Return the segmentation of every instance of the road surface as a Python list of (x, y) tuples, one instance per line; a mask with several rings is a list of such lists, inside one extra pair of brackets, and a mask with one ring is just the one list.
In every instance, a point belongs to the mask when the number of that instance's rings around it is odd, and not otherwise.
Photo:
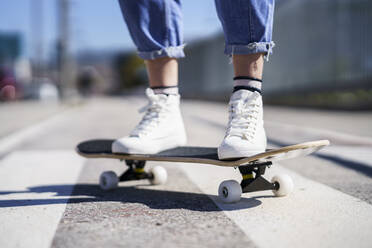
[[(115, 138), (127, 134), (139, 120), (138, 108), (146, 104), (145, 98), (127, 97), (122, 99), (116, 98), (95, 98), (74, 106), (63, 106), (34, 103), (22, 103), (0, 106), (1, 125), (0, 132), (0, 247), (228, 247), (370, 247), (372, 243), (372, 145), (371, 112), (336, 112), (276, 107), (265, 107), (265, 123), (270, 147), (285, 145), (319, 139), (329, 139), (333, 145), (312, 156), (279, 162), (266, 172), (269, 179), (273, 174), (284, 173), (291, 175), (295, 184), (295, 191), (288, 197), (277, 198), (269, 191), (245, 194), (239, 204), (223, 204), (216, 198), (219, 182), (228, 179), (239, 179), (239, 173), (231, 168), (195, 164), (149, 163), (147, 167), (162, 165), (168, 170), (169, 180), (165, 185), (152, 186), (146, 181), (129, 182), (121, 183), (119, 188), (110, 192), (103, 192), (97, 185), (99, 174), (107, 169), (121, 174), (125, 168), (121, 161), (106, 159), (85, 159), (75, 154), (74, 147), (81, 140), (95, 138)], [(184, 100), (182, 108), (190, 145), (218, 146), (224, 134), (224, 127), (227, 122), (227, 109), (226, 104)]]

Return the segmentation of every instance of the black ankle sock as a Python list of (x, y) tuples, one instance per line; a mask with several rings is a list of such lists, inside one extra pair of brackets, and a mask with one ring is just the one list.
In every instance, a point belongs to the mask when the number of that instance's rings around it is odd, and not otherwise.
[(234, 80), (234, 84), (233, 93), (239, 90), (248, 90), (254, 92), (256, 91), (257, 92), (261, 94), (262, 94), (261, 88), (262, 82), (262, 80), (261, 79), (245, 76), (238, 76), (233, 78)]
[(254, 87), (242, 86), (235, 86), (233, 89), (233, 93), (234, 93), (239, 90), (248, 90), (254, 92), (256, 91), (257, 92), (262, 95), (262, 91)]
[(156, 94), (175, 95), (179, 94), (178, 90), (178, 86), (158, 86), (156, 87), (150, 87), (154, 92)]
[(246, 76), (237, 76), (232, 79), (234, 80), (247, 80), (258, 81), (262, 83), (262, 79), (252, 77)]

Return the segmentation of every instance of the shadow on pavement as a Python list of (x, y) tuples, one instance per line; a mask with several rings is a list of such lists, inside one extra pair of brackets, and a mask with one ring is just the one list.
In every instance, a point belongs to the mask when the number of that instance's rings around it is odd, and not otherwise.
[[(350, 159), (341, 158), (334, 155), (330, 155), (322, 153), (316, 153), (312, 155), (322, 159), (330, 161), (342, 167), (356, 171), (369, 177), (372, 177), (372, 167), (366, 163), (358, 162), (359, 161), (354, 161)], [(277, 140), (272, 139), (268, 139), (268, 142), (275, 145), (280, 146), (287, 146), (291, 144), (281, 142)]]
[[(356, 161), (354, 161), (350, 159), (341, 158), (334, 155), (329, 155), (320, 153), (316, 153), (311, 155), (311, 156), (315, 156), (322, 159), (330, 161), (342, 167), (356, 171), (365, 175), (372, 178), (372, 168), (368, 163), (364, 163)], [(194, 119), (198, 121), (206, 123), (220, 129), (224, 129), (226, 127), (225, 126), (217, 122), (205, 119), (198, 116), (193, 116)], [(284, 142), (268, 137), (267, 142), (273, 145), (275, 145), (281, 147), (287, 146), (293, 144)]]
[[(107, 202), (140, 203), (146, 205), (152, 209), (186, 209), (194, 211), (203, 211), (210, 212), (214, 211), (247, 209), (259, 206), (262, 202), (256, 198), (242, 198), (240, 202), (236, 204), (225, 204), (221, 203), (222, 210), (209, 198), (215, 199), (217, 197), (200, 193), (180, 192), (162, 190), (138, 188), (134, 186), (128, 187), (120, 187), (111, 191), (102, 191), (99, 186), (94, 184), (67, 184), (65, 185), (51, 185), (32, 187), (28, 188), (28, 191), (0, 191), (0, 195), (23, 193), (55, 193), (55, 195), (48, 199), (18, 199), (0, 200), (0, 208), (58, 204), (72, 204), (90, 202)], [(68, 197), (66, 198), (51, 198), (53, 197)]]

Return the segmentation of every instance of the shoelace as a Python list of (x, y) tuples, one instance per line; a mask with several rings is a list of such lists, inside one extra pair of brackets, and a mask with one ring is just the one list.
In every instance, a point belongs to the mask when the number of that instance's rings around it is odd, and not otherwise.
[(257, 126), (259, 110), (260, 106), (257, 102), (257, 98), (249, 99), (249, 102), (237, 100), (230, 101), (229, 106), (229, 117), (228, 128), (226, 132), (226, 136), (236, 136), (241, 137), (249, 141), (253, 139), (256, 131), (256, 126)]
[(139, 123), (134, 129), (131, 133), (131, 136), (143, 136), (149, 134), (162, 120), (166, 115), (165, 114), (167, 111), (166, 105), (166, 101), (161, 101), (158, 96), (157, 96), (153, 94), (152, 95), (148, 95), (149, 101), (148, 105), (147, 105), (139, 110), (140, 113), (145, 112), (145, 113), (142, 119)]

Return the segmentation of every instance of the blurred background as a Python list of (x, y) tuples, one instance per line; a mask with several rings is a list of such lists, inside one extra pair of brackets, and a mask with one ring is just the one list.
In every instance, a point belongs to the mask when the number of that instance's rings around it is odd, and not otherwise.
[[(55, 101), (102, 95), (122, 95), (142, 91), (147, 81), (143, 63), (137, 56), (116, 0), (105, 1), (97, 0), (15, 0), (0, 2), (0, 85), (1, 101), (33, 99)], [(265, 103), (273, 104), (343, 109), (372, 109), (372, 34), (370, 27), (372, 20), (372, 2), (367, 0), (334, 0), (330, 1), (309, 0), (305, 1), (285, 0), (277, 0), (273, 36), (276, 46), (269, 62), (265, 64), (264, 81)], [(181, 91), (184, 97), (212, 100), (226, 100), (231, 92), (232, 67), (223, 52), (224, 44), (222, 30), (215, 11), (214, 0), (198, 1), (198, 8), (194, 7), (195, 1), (183, 1), (185, 24), (186, 58), (180, 61), (180, 73)], [(197, 84), (200, 89), (197, 93), (193, 90)]]
[[(97, 185), (102, 171), (113, 170), (119, 175), (126, 169), (123, 162), (107, 159), (82, 159), (75, 150), (76, 145), (83, 140), (101, 138), (115, 139), (128, 134), (142, 117), (136, 111), (146, 104), (145, 91), (147, 80), (143, 62), (138, 57), (121, 14), (117, 0), (0, 0), (0, 247), (266, 247), (371, 247), (372, 209), (372, 0), (277, 0), (273, 36), (276, 46), (265, 67), (263, 88), (265, 128), (269, 149), (313, 140), (328, 139), (332, 144), (312, 156), (281, 161), (267, 171), (267, 179), (276, 174), (287, 173), (294, 179), (295, 188), (291, 196), (278, 199), (272, 197), (271, 191), (247, 194), (237, 205), (224, 205), (215, 198), (219, 183), (227, 179), (240, 180), (240, 175), (230, 168), (155, 162), (146, 166), (162, 165), (167, 168), (169, 181), (165, 185), (150, 186), (147, 181), (123, 183), (118, 189), (105, 194)], [(227, 100), (231, 93), (233, 73), (229, 58), (223, 54), (224, 42), (221, 26), (215, 11), (214, 0), (180, 0), (183, 4), (186, 58), (180, 60), (180, 88), (183, 99), (181, 107), (190, 146), (218, 146), (224, 137), (228, 113)]]

